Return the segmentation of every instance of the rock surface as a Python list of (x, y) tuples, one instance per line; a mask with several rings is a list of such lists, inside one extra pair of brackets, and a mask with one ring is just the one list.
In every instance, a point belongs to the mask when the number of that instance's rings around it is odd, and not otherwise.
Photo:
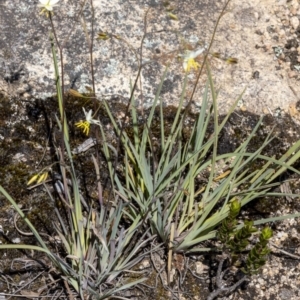
[[(199, 1), (175, 0), (166, 5), (161, 1), (150, 0), (128, 1), (105, 1), (94, 1), (94, 46), (93, 51), (96, 89), (98, 98), (102, 97), (128, 99), (130, 82), (134, 80), (137, 73), (140, 57), (144, 66), (137, 96), (140, 105), (151, 106), (156, 89), (166, 65), (171, 64), (164, 83), (161, 97), (166, 105), (178, 103), (184, 77), (182, 62), (177, 58), (188, 47), (195, 49), (209, 44), (216, 21), (224, 5), (224, 1)], [(232, 0), (221, 20), (211, 52), (219, 52), (224, 57), (236, 57), (239, 61), (237, 65), (229, 65), (215, 58), (211, 59), (213, 74), (220, 89), (219, 100), (220, 113), (225, 113), (238, 95), (246, 88), (245, 94), (239, 104), (239, 108), (258, 114), (275, 113), (279, 110), (289, 112), (297, 118), (298, 114), (295, 104), (300, 96), (299, 77), (299, 40), (300, 36), (299, 19), (299, 2), (295, 0), (291, 1), (242, 1)], [(7, 93), (28, 98), (45, 98), (55, 93), (53, 77), (53, 68), (49, 36), (50, 20), (39, 14), (38, 0), (16, 1), (2, 0), (0, 4), (0, 24), (2, 29), (0, 45), (0, 71), (1, 87)], [(89, 46), (84, 29), (91, 35), (92, 11), (88, 1), (61, 0), (55, 10), (53, 18), (58, 38), (61, 43), (65, 40), (64, 56), (66, 88), (72, 87), (82, 92), (92, 85), (89, 58)], [(203, 76), (194, 100), (196, 106), (201, 106), (201, 90), (206, 77)], [(107, 32), (112, 38), (106, 40), (95, 40), (98, 32)], [(195, 80), (196, 75), (191, 73), (189, 77), (187, 100)], [(83, 18), (77, 18), (83, 2), (87, 2), (83, 8)], [(198, 57), (200, 63), (204, 57)]]

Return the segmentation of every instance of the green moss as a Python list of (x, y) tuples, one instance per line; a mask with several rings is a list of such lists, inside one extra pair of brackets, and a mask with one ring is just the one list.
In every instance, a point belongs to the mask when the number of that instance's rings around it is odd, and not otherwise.
[(24, 194), (26, 194), (26, 184), (28, 177), (28, 173), (29, 169), (27, 165), (24, 163), (16, 163), (18, 164), (5, 165), (4, 167), (0, 167), (0, 169), (1, 185), (9, 192), (12, 197), (16, 199), (20, 199), (20, 195), (24, 197)]

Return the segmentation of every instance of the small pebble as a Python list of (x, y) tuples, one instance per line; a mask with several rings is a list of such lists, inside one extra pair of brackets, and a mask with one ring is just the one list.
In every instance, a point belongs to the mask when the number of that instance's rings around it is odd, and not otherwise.
[(294, 30), (295, 28), (295, 31), (298, 27), (300, 22), (299, 23), (299, 18), (296, 16), (292, 16), (294, 17), (290, 18), (290, 23)]
[(293, 16), (297, 14), (298, 10), (298, 9), (294, 7), (293, 6), (290, 10), (291, 15)]
[(20, 238), (14, 238), (13, 240), (12, 238), (12, 243), (17, 244), (19, 244), (21, 242)]
[(288, 74), (289, 78), (294, 78), (298, 76), (297, 72), (293, 70), (294, 71), (290, 71)]
[(207, 271), (209, 268), (208, 266), (203, 264), (203, 263), (198, 261), (197, 263), (196, 261), (196, 274), (203, 275), (205, 273), (207, 273)]

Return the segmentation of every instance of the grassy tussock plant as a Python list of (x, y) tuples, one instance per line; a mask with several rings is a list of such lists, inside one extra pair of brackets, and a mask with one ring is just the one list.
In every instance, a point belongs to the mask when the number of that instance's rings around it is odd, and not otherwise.
[[(141, 253), (141, 249), (153, 238), (146, 238), (147, 230), (141, 235), (139, 231), (141, 221), (137, 217), (127, 229), (122, 225), (123, 215), (127, 204), (116, 195), (114, 202), (104, 205), (102, 199), (103, 199), (99, 167), (96, 159), (92, 157), (95, 167), (95, 175), (98, 179), (98, 195), (101, 209), (97, 211), (90, 208), (81, 194), (70, 146), (69, 131), (65, 110), (63, 87), (63, 72), (62, 51), (63, 47), (59, 44), (52, 21), (52, 5), (48, 10), (47, 5), (59, 2), (55, 0), (52, 2), (43, 1), (43, 11), (51, 21), (55, 39), (51, 36), (52, 53), (53, 57), (58, 105), (60, 116), (56, 118), (59, 129), (63, 137), (63, 143), (55, 148), (60, 170), (60, 178), (55, 182), (56, 191), (66, 208), (67, 220), (64, 220), (57, 209), (55, 209), (60, 224), (56, 228), (64, 249), (64, 254), (53, 254), (32, 224), (20, 209), (17, 204), (0, 185), (0, 192), (7, 198), (30, 229), (41, 246), (25, 245), (0, 245), (0, 249), (21, 249), (42, 251), (47, 254), (67, 285), (71, 286), (78, 296), (83, 300), (88, 295), (93, 295), (94, 299), (107, 299), (123, 290), (127, 290), (147, 279), (142, 277), (127, 281), (120, 276), (130, 271), (148, 252)], [(31, 184), (36, 181), (44, 186), (53, 202), (55, 201), (52, 194), (44, 183), (48, 176), (48, 172), (33, 176), (27, 184)], [(101, 126), (100, 122), (92, 119), (91, 112), (86, 113), (87, 120), (83, 122), (85, 131), (88, 131), (91, 123)], [(57, 55), (54, 39), (58, 45), (61, 61), (61, 75), (59, 71)], [(128, 299), (124, 297), (114, 296), (119, 299)], [(85, 217), (83, 211), (88, 212)]]
[[(209, 68), (207, 68), (209, 80), (202, 98), (202, 107), (197, 119), (191, 130), (191, 135), (187, 142), (183, 143), (184, 114), (182, 113), (183, 101), (185, 95), (186, 79), (179, 105), (169, 136), (165, 135), (163, 108), (160, 100), (160, 147), (159, 151), (154, 150), (153, 141), (151, 130), (155, 107), (160, 98), (160, 93), (164, 77), (162, 79), (153, 102), (154, 104), (142, 129), (136, 126), (138, 118), (137, 111), (133, 104), (131, 108), (134, 136), (131, 140), (126, 132), (122, 132), (122, 144), (124, 151), (124, 165), (123, 169), (124, 179), (115, 173), (116, 192), (130, 205), (126, 212), (128, 218), (134, 220), (138, 218), (144, 220), (151, 229), (152, 235), (158, 235), (168, 251), (169, 258), (168, 269), (171, 269), (171, 257), (174, 252), (183, 252), (187, 253), (211, 250), (200, 246), (202, 242), (216, 237), (217, 228), (228, 215), (231, 201), (237, 199), (241, 207), (255, 199), (269, 195), (278, 196), (284, 195), (271, 193), (272, 188), (280, 183), (273, 183), (279, 175), (289, 169), (299, 174), (299, 170), (293, 169), (292, 164), (300, 157), (300, 140), (284, 155), (278, 159), (262, 156), (261, 151), (272, 141), (271, 132), (262, 145), (253, 153), (247, 152), (247, 146), (257, 131), (262, 121), (262, 117), (248, 138), (232, 153), (217, 155), (218, 137), (241, 95), (237, 100), (224, 120), (219, 125), (217, 102), (217, 95)], [(250, 224), (245, 223), (245, 228), (240, 230), (237, 239), (245, 241), (245, 235), (251, 229), (253, 225), (296, 216), (292, 215), (277, 218), (263, 219)], [(210, 169), (207, 185), (198, 188), (195, 184), (198, 175)], [(117, 133), (121, 135), (121, 130), (111, 114), (109, 106), (105, 104), (109, 115)], [(250, 172), (251, 164), (256, 160), (264, 161), (263, 167)], [(220, 175), (216, 167), (222, 164), (227, 166), (230, 171)], [(214, 133), (207, 139), (210, 119), (214, 120)], [(113, 154), (116, 150), (105, 149), (108, 160), (112, 160)], [(210, 97), (213, 103), (209, 106)]]
[[(115, 285), (113, 280), (126, 270), (130, 269), (138, 262), (142, 259), (143, 255), (135, 256), (147, 241), (143, 236), (135, 246), (129, 247), (129, 243), (139, 228), (139, 219), (134, 220), (131, 226), (126, 231), (120, 223), (122, 219), (124, 204), (116, 197), (114, 204), (109, 205), (109, 209), (102, 203), (100, 213), (96, 211), (90, 211), (88, 219), (84, 218), (82, 213), (84, 209), (83, 205), (82, 197), (80, 193), (70, 147), (68, 134), (64, 134), (65, 148), (70, 166), (67, 170), (64, 163), (60, 162), (61, 173), (63, 177), (64, 195), (65, 199), (61, 199), (71, 208), (68, 211), (71, 226), (68, 232), (64, 223), (60, 223), (64, 231), (57, 230), (68, 254), (67, 258), (71, 259), (72, 269), (77, 271), (78, 277), (67, 276), (66, 278), (81, 296), (87, 291), (95, 296), (97, 295), (97, 299), (104, 299), (124, 289), (127, 289), (145, 280), (144, 278), (131, 282), (127, 284), (123, 282), (112, 287), (110, 286), (106, 291), (107, 284)], [(62, 126), (61, 122), (57, 119), (60, 129), (63, 133), (68, 132), (67, 124), (62, 103), (64, 99), (60, 88), (57, 86), (58, 101), (61, 114), (60, 119), (64, 121), (65, 127)], [(52, 44), (54, 62), (57, 82), (59, 83), (58, 65), (54, 48), (54, 44)], [(73, 192), (69, 191), (69, 186), (67, 183), (67, 173), (71, 177)], [(95, 158), (93, 158), (96, 169), (97, 178), (100, 180), (100, 172)], [(103, 198), (101, 194), (102, 188), (99, 188), (99, 199)], [(63, 158), (63, 154), (59, 149), (58, 157)], [(86, 121), (90, 124), (89, 120)]]

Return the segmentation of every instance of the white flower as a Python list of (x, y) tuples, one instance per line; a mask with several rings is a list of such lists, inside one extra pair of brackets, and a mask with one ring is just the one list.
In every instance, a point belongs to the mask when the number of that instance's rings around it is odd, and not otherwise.
[(202, 48), (195, 51), (191, 51), (187, 50), (185, 54), (180, 56), (183, 57), (183, 67), (185, 71), (185, 72), (189, 72), (193, 68), (197, 70), (197, 69), (200, 65), (195, 60), (195, 58), (201, 54), (205, 51), (205, 48)]
[(89, 110), (88, 114), (87, 111), (86, 113), (84, 106), (83, 109), (85, 116), (87, 122), (91, 124), (93, 124), (100, 125), (100, 121), (95, 119), (92, 119), (92, 110)]
[(40, 4), (38, 4), (39, 7), (43, 7), (43, 10), (46, 10), (51, 12), (52, 10), (53, 12), (53, 7), (57, 5), (57, 2), (61, 0), (39, 0)]
[(85, 116), (86, 121), (80, 121), (76, 123), (75, 124), (76, 127), (81, 128), (82, 128), (83, 132), (87, 135), (89, 134), (90, 124), (95, 124), (101, 126), (100, 121), (92, 118), (92, 110), (89, 110), (88, 113), (84, 110), (86, 109), (84, 107), (83, 109)]

